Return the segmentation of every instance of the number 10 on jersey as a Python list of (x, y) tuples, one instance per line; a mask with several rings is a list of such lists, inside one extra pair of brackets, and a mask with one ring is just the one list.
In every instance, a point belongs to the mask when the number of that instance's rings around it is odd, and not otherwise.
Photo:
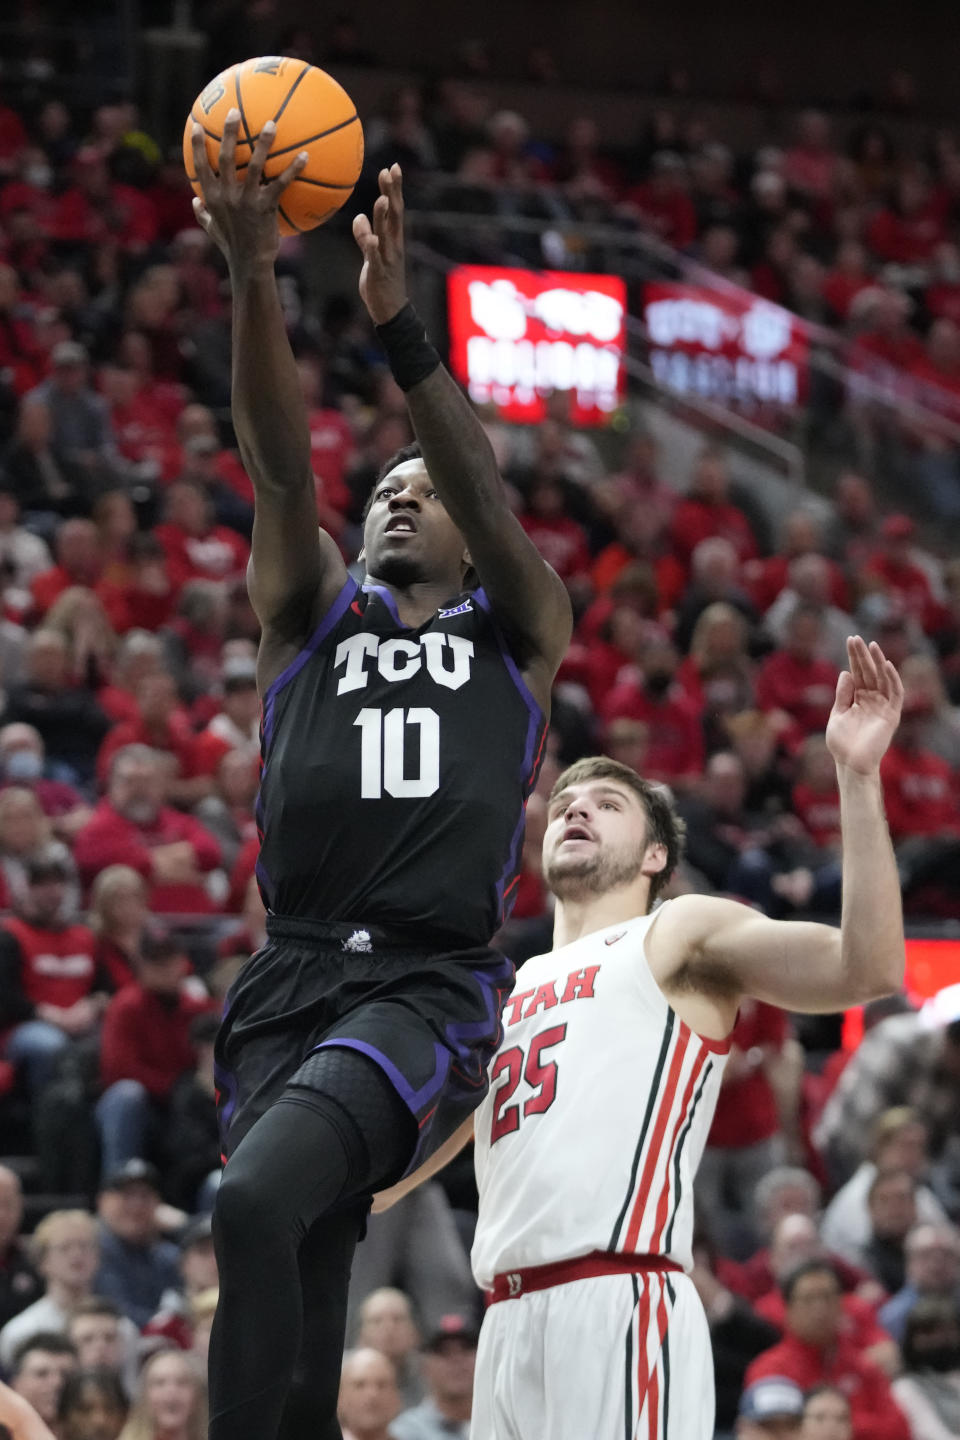
[[(361, 729), (361, 799), (380, 799), (387, 795), (394, 798), (422, 798), (434, 794), (439, 788), (440, 776), (439, 753), (439, 716), (433, 709), (425, 707), (402, 708), (396, 707), (384, 712), (381, 708), (365, 708), (360, 710), (353, 724)], [(417, 753), (417, 764), (412, 764), (415, 748)]]

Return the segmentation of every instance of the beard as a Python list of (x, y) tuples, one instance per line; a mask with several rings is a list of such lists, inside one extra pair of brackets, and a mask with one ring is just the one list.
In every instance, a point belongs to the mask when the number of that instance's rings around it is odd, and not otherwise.
[(601, 895), (630, 885), (636, 880), (641, 871), (646, 845), (626, 850), (604, 852), (596, 846), (588, 854), (553, 855), (544, 868), (544, 876), (548, 886), (559, 901), (581, 900)]

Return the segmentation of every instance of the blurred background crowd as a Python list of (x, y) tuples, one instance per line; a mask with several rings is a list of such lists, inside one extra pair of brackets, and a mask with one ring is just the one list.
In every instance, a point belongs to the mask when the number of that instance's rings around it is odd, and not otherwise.
[[(570, 392), (553, 392), (537, 427), (508, 426), (490, 403), (481, 410), (521, 522), (570, 588), (578, 626), (557, 683), (547, 761), (529, 811), (522, 883), (501, 943), (517, 962), (550, 946), (550, 906), (538, 870), (544, 799), (563, 764), (599, 749), (672, 787), (689, 830), (688, 854), (671, 890), (728, 893), (781, 918), (840, 916), (839, 795), (822, 734), (850, 632), (877, 639), (904, 677), (905, 715), (882, 775), (911, 934), (949, 938), (960, 919), (960, 476), (960, 129), (927, 112), (912, 75), (897, 71), (866, 104), (833, 114), (785, 105), (774, 67), (758, 65), (751, 97), (754, 139), (699, 103), (691, 70), (675, 66), (630, 132), (604, 133), (588, 107), (543, 129), (515, 106), (523, 93), (538, 117), (564, 82), (549, 47), (531, 48), (509, 107), (498, 102), (493, 47), (470, 41), (441, 74), (397, 75), (348, 16), (314, 32), (268, 0), (207, 6), (200, 78), (252, 53), (301, 54), (361, 86), (368, 158), (355, 203), (367, 206), (379, 164), (401, 160), (411, 204), (413, 291), (443, 346), (436, 277), (452, 260), (621, 271), (628, 282), (635, 364), (625, 401), (604, 429), (577, 429)], [(220, 1171), (211, 1047), (225, 990), (264, 936), (253, 809), (258, 779), (257, 625), (244, 590), (254, 498), (230, 429), (230, 299), (220, 258), (193, 222), (177, 134), (151, 130), (140, 91), (118, 83), (103, 32), (75, 33), (54, 5), (16, 20), (0, 78), (0, 1246), (0, 1373), (68, 1440), (199, 1440), (204, 1431), (202, 1364), (218, 1283), (208, 1220)], [(745, 1003), (700, 1178), (695, 1278), (711, 1324), (718, 1383), (718, 1436), (942, 1440), (960, 1430), (960, 988), (869, 1006), (857, 1044), (841, 1017), (797, 1017)], [(342, 1424), (358, 1440), (467, 1436), (473, 1356), (482, 1306), (466, 1262), (476, 1199), (470, 1156), (371, 1225), (357, 1259)], [(284, 243), (277, 268), (310, 420), (319, 519), (355, 565), (364, 503), (382, 461), (411, 438), (406, 412), (356, 295), (356, 261), (342, 217), (317, 236)], [(667, 275), (725, 294), (749, 292), (790, 310), (818, 359), (801, 407), (733, 398), (725, 416), (650, 379), (642, 286)], [(803, 455), (805, 478), (757, 483), (756, 438)], [(686, 442), (656, 423), (671, 412)]]

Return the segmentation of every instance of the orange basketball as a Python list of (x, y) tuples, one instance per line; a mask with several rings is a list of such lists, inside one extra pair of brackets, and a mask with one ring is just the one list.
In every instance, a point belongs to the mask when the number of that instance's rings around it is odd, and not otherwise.
[(262, 126), (272, 119), (277, 131), (263, 172), (266, 179), (277, 177), (302, 150), (310, 156), (304, 171), (282, 195), (279, 211), (279, 228), (284, 235), (305, 232), (323, 223), (347, 201), (359, 177), (364, 154), (363, 130), (354, 104), (342, 87), (326, 72), (302, 60), (279, 57), (258, 57), (230, 67), (211, 81), (195, 101), (185, 126), (183, 150), (187, 174), (197, 196), (203, 193), (193, 170), (192, 127), (194, 120), (203, 126), (209, 163), (216, 172), (225, 117), (236, 106), (241, 116), (236, 149), (237, 175), (242, 176)]

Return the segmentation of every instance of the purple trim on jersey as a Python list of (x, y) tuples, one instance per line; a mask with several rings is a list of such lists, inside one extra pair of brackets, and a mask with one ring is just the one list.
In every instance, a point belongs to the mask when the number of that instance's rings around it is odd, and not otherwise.
[[(515, 975), (515, 967), (507, 957), (503, 957), (504, 963), (497, 977), (482, 971), (471, 971), (484, 997), (486, 1016), (480, 1021), (445, 1026), (444, 1033), (453, 1046), (459, 1060), (465, 1069), (476, 1056), (475, 1046), (471, 1044), (464, 1045), (459, 1042), (479, 1040), (488, 1037), (492, 1049), (498, 1048), (502, 1038), (502, 1013), (498, 1007), (495, 998), (499, 991), (512, 985)], [(489, 1056), (483, 1056), (481, 1062), (480, 1081), (484, 1079)], [(503, 979), (504, 985), (497, 984), (498, 979)]]
[(270, 897), (272, 890), (272, 883), (269, 876), (258, 854), (258, 856), (255, 866), (255, 876), (261, 890), (264, 895)]
[(369, 1057), (382, 1069), (415, 1118), (424, 1108), (443, 1088), (449, 1069), (449, 1052), (436, 1041), (434, 1045), (437, 1064), (433, 1075), (420, 1090), (414, 1091), (402, 1073), (383, 1052), (366, 1042), (346, 1037), (335, 1037), (313, 1048), (310, 1055), (320, 1049), (335, 1046), (352, 1049)]
[[(509, 650), (485, 590), (481, 587), (472, 594), (487, 616), (507, 671), (528, 709), (529, 719), (525, 750), (521, 771), (526, 795), (531, 782), (538, 754), (536, 747), (538, 733), (546, 723), (546, 717), (541, 707), (527, 686)], [(525, 799), (512, 838), (506, 864), (496, 887), (496, 892), (500, 922), (507, 918), (509, 907), (505, 907), (505, 892), (508, 880), (517, 873), (525, 822)]]
[(274, 702), (280, 691), (288, 685), (305, 666), (331, 631), (343, 616), (360, 588), (352, 577), (348, 577), (333, 603), (304, 647), (267, 689), (263, 702), (263, 729), (264, 751), (268, 748), (272, 737)]
[(395, 598), (390, 590), (384, 586), (368, 583), (361, 587), (364, 593), (378, 596), (388, 611), (395, 624), (404, 631), (413, 628), (404, 623), (399, 615)]
[(215, 1086), (220, 1098), (217, 1114), (221, 1145), (225, 1142), (237, 1104), (237, 1077), (230, 1071), (214, 1062), (214, 1074)]

